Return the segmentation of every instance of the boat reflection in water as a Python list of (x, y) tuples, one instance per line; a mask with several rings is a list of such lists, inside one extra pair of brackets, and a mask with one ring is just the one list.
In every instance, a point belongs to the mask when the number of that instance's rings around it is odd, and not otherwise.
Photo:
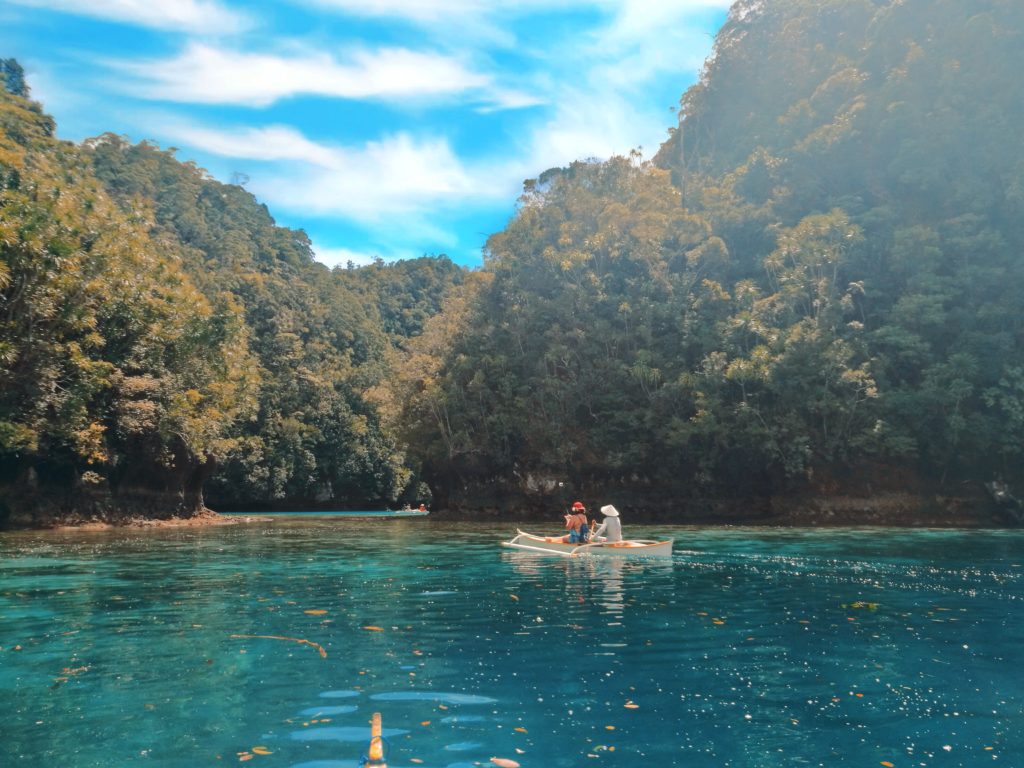
[(628, 604), (642, 600), (642, 592), (636, 588), (649, 579), (660, 581), (670, 578), (674, 567), (672, 558), (658, 557), (632, 560), (621, 558), (548, 558), (539, 553), (513, 549), (503, 554), (503, 559), (510, 563), (515, 574), (529, 584), (545, 587), (545, 600), (552, 600), (550, 577), (554, 574), (560, 574), (561, 583), (560, 596), (553, 599), (566, 606), (567, 615), (575, 615), (578, 609), (584, 609), (593, 618), (595, 606), (600, 614), (615, 626), (625, 613)]

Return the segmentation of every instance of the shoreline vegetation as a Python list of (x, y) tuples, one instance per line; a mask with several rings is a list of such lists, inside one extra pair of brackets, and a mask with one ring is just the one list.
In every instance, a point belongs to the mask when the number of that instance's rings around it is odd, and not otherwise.
[(507, 226), (488, 237), (479, 269), (464, 269), (443, 255), (332, 270), (316, 261), (307, 233), (278, 226), (267, 208), (240, 184), (226, 184), (153, 144), (109, 133), (76, 144), (58, 139), (56, 122), (34, 101), (16, 60), (0, 61), (0, 527), (46, 526), (56, 520), (209, 519), (205, 508), (378, 508), (426, 502), (440, 519), (553, 519), (568, 496), (614, 502), (632, 522), (732, 524), (1009, 525), (1023, 521), (1024, 421), (1024, 145), (1017, 136), (1024, 119), (1024, 3), (991, 0), (737, 0), (697, 81), (684, 92), (667, 138), (650, 159), (639, 150), (606, 159), (573, 160), (528, 179)]
[[(759, 499), (706, 500), (681, 507), (672, 513), (623, 508), (630, 525), (757, 526), (772, 527), (863, 527), (984, 529), (1017, 527), (1017, 522), (983, 497), (924, 496), (901, 493), (881, 493), (873, 496), (808, 496)], [(5, 530), (91, 530), (184, 528), (239, 525), (275, 521), (275, 512), (307, 511), (314, 514), (337, 510), (300, 508), (221, 513), (205, 507), (197, 513), (156, 517), (128, 514), (89, 516), (56, 513), (51, 517), (7, 526)], [(540, 508), (486, 507), (431, 511), (430, 519), (442, 522), (484, 522), (491, 524), (508, 521), (548, 524), (553, 530), (561, 525), (560, 510), (555, 506)], [(392, 518), (376, 518), (382, 523), (395, 519), (410, 519), (396, 516)]]
[(205, 509), (191, 516), (183, 517), (158, 518), (135, 516), (130, 516), (109, 520), (94, 519), (64, 520), (52, 526), (53, 530), (84, 530), (147, 529), (188, 528), (237, 525), (267, 520), (256, 515), (250, 516), (225, 516), (208, 509)]

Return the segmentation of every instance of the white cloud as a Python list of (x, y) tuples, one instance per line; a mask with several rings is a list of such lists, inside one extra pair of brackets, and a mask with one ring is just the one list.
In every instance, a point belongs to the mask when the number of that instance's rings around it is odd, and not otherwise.
[(620, 87), (630, 83), (642, 82), (658, 73), (699, 69), (713, 42), (713, 35), (699, 29), (691, 22), (696, 12), (713, 9), (726, 10), (731, 4), (731, 0), (669, 0), (665, 2), (645, 2), (641, 0), (624, 0), (613, 19), (604, 27), (596, 32), (593, 46), (587, 49), (588, 54), (601, 61), (594, 73), (602, 77), (611, 77)]
[(492, 5), (496, 7), (501, 4), (496, 0), (493, 4), (480, 0), (305, 0), (306, 4), (322, 8), (333, 9), (347, 14), (366, 17), (381, 17), (402, 18), (420, 22), (435, 22), (482, 12)]
[[(591, 157), (604, 158), (642, 146), (649, 157), (666, 137), (666, 130), (672, 119), (666, 105), (654, 105), (644, 98), (644, 82), (663, 68), (696, 70), (710, 48), (711, 40), (685, 26), (690, 38), (682, 49), (666, 50), (683, 38), (676, 35), (665, 46), (620, 44), (599, 55), (609, 29), (600, 29), (575, 52), (563, 59), (562, 65), (575, 76), (545, 74), (543, 86), (552, 104), (519, 130), (517, 140), (500, 145), (493, 155), (471, 159), (459, 157), (444, 137), (418, 137), (405, 130), (357, 146), (315, 142), (293, 127), (279, 125), (225, 129), (161, 122), (162, 132), (178, 143), (222, 156), (279, 164), (254, 173), (248, 187), (273, 209), (323, 217), (339, 216), (376, 230), (380, 242), (388, 242), (387, 227), (401, 220), (401, 233), (391, 232), (391, 242), (418, 236), (440, 246), (457, 245), (457, 238), (438, 222), (453, 211), (513, 203), (524, 180), (552, 167)], [(617, 61), (630, 61), (621, 68), (632, 71), (638, 80), (619, 75)]]
[(312, 141), (293, 128), (279, 125), (257, 128), (219, 129), (166, 120), (160, 127), (160, 134), (184, 146), (225, 157), (250, 159), (262, 163), (279, 163), (267, 173), (253, 173), (248, 188), (272, 206), (317, 215), (338, 215), (367, 223), (398, 214), (425, 216), (435, 207), (447, 207), (473, 199), (488, 198), (504, 192), (489, 191), (487, 180), (475, 177), (472, 169), (465, 167), (443, 138), (416, 138), (408, 133), (399, 133), (357, 146), (330, 145)]
[[(595, 1), (589, 5), (599, 6), (612, 12), (604, 24), (588, 30), (569, 54), (562, 53), (561, 66), (576, 77), (559, 77), (552, 89), (550, 102), (553, 106), (545, 120), (535, 125), (527, 140), (523, 156), (532, 166), (532, 176), (550, 167), (590, 157), (604, 158), (640, 147), (649, 158), (667, 137), (667, 129), (677, 119), (669, 112), (688, 81), (697, 74), (712, 49), (713, 37), (694, 21), (703, 12), (728, 9), (732, 0), (623, 0)], [(677, 91), (667, 91), (664, 105), (651, 100), (650, 93), (654, 83), (666, 84), (666, 76), (681, 83)]]
[(425, 25), (443, 24), (487, 17), (523, 16), (539, 11), (597, 10), (615, 15), (619, 22), (637, 28), (641, 26), (654, 29), (660, 21), (707, 9), (728, 9), (735, 0), (301, 0), (307, 5), (320, 8), (331, 9), (350, 15), (379, 18), (398, 18)]
[(342, 15), (376, 19), (400, 20), (419, 27), (440, 40), (454, 41), (459, 46), (492, 46), (498, 48), (517, 49), (520, 43), (514, 31), (514, 22), (539, 12), (547, 14), (563, 12), (596, 12), (604, 15), (618, 34), (637, 40), (637, 35), (646, 34), (643, 43), (649, 43), (665, 33), (683, 17), (707, 10), (727, 10), (735, 0), (293, 0), (315, 9), (332, 10)]
[[(345, 248), (323, 247), (313, 244), (314, 259), (330, 267), (340, 266), (344, 267), (350, 262), (357, 266), (365, 266), (371, 264), (378, 258), (385, 258), (379, 254), (356, 251)], [(392, 261), (399, 257), (384, 260)], [(412, 256), (405, 256), (404, 259)]]
[(488, 179), (510, 199), (514, 199), (524, 179), (536, 177), (549, 168), (566, 166), (575, 161), (593, 158), (605, 159), (615, 155), (623, 155), (642, 145), (645, 156), (650, 157), (666, 136), (665, 121), (661, 113), (639, 108), (623, 95), (607, 91), (598, 98), (588, 89), (561, 92), (557, 101), (558, 107), (546, 120), (536, 123), (506, 160), (496, 159), (493, 165), (473, 169), (481, 179)]
[(250, 186), (256, 194), (270, 203), (319, 215), (341, 215), (363, 222), (378, 221), (396, 215), (426, 214), (434, 208), (448, 207), (473, 198), (486, 196), (486, 192), (470, 174), (443, 139), (416, 139), (405, 132), (353, 148), (331, 149), (331, 162), (301, 169), (286, 169), (280, 177), (271, 179), (254, 178)]
[(387, 261), (417, 257), (426, 251), (465, 252), (469, 258), (475, 257), (482, 242), (463, 243), (450, 219), (471, 209), (512, 203), (524, 177), (521, 169), (505, 161), (494, 165), (464, 165), (444, 139), (415, 137), (404, 132), (352, 147), (315, 142), (290, 126), (222, 129), (188, 123), (153, 114), (148, 131), (189, 150), (255, 162), (245, 169), (250, 178), (245, 187), (279, 216), (289, 214), (322, 219), (341, 218), (357, 226), (374, 247), (356, 249), (313, 246), (318, 260), (331, 266), (348, 263), (367, 264), (377, 255)]
[(212, 0), (9, 0), (13, 3), (31, 7), (42, 8), (158, 29), (186, 31), (192, 33), (214, 35), (237, 32), (249, 26), (246, 17)]
[[(467, 45), (492, 43), (491, 39), (475, 40), (443, 32), (450, 25), (469, 27), (499, 26), (502, 21), (542, 11), (598, 11), (604, 21), (576, 29), (572, 42), (555, 40), (537, 51), (518, 50), (529, 62), (527, 69), (542, 70), (528, 89), (510, 94), (504, 105), (515, 106), (519, 92), (525, 96), (523, 104), (538, 104), (529, 93), (544, 93), (548, 107), (522, 135), (513, 160), (496, 160), (490, 169), (477, 168), (478, 173), (502, 180), (498, 185), (508, 190), (508, 179), (533, 176), (549, 167), (591, 157), (607, 157), (642, 145), (649, 156), (665, 140), (667, 127), (675, 121), (668, 111), (682, 90), (666, 98), (665, 104), (650, 104), (648, 84), (665, 73), (697, 73), (711, 49), (712, 37), (692, 22), (699, 14), (728, 9), (733, 0), (303, 0), (307, 4), (348, 14), (382, 18), (397, 18), (440, 30), (443, 36)], [(482, 105), (477, 112), (488, 112), (492, 108)]]
[(402, 48), (352, 51), (343, 63), (324, 53), (306, 53), (291, 57), (270, 54), (240, 52), (194, 43), (173, 59), (142, 62), (114, 61), (109, 65), (137, 78), (131, 89), (144, 98), (196, 103), (218, 103), (263, 107), (283, 98), (303, 94), (353, 99), (424, 99), (483, 89), (489, 84), (489, 78), (471, 71), (455, 58), (431, 53), (421, 53)]
[(329, 169), (343, 170), (345, 164), (345, 152), (327, 145), (313, 142), (292, 127), (280, 125), (225, 130), (201, 126), (170, 119), (159, 126), (162, 134), (193, 147), (219, 156), (267, 161), (299, 161)]
[[(448, 99), (481, 112), (540, 104), (534, 93), (543, 93), (545, 108), (523, 114), (507, 142), (491, 143), (490, 155), (461, 156), (436, 122), (405, 123), (369, 142), (315, 141), (298, 128), (286, 125), (224, 127), (161, 119), (155, 132), (182, 146), (221, 156), (253, 161), (248, 188), (275, 211), (322, 219), (341, 218), (363, 230), (362, 244), (351, 248), (316, 247), (317, 259), (331, 265), (413, 257), (425, 249), (466, 251), (480, 247), (469, 235), (458, 236), (457, 220), (466, 220), (468, 211), (511, 207), (524, 180), (552, 167), (591, 157), (606, 158), (642, 145), (648, 157), (657, 149), (674, 119), (667, 110), (711, 49), (712, 40), (694, 23), (695, 13), (728, 7), (726, 0), (677, 0), (669, 2), (554, 0), (553, 5), (598, 8), (603, 21), (573, 30), (572, 44), (554, 37), (538, 50), (518, 49), (515, 72), (477, 71), (464, 62), (490, 60), (486, 48), (495, 41), (468, 38), (454, 28), (442, 33), (460, 46), (457, 57), (398, 48), (327, 55), (279, 41), (271, 53), (246, 53), (193, 44), (172, 60), (119, 65), (137, 77), (154, 98), (261, 106), (300, 92), (337, 98), (398, 100), (427, 97), (431, 107)], [(524, 13), (523, 7), (551, 9), (552, 3), (486, 3), (473, 0), (404, 1), (306, 0), (352, 13), (405, 18), (428, 26), (459, 12), (485, 26), (500, 14)], [(682, 84), (660, 105), (649, 98), (653, 82), (665, 86), (666, 72)], [(460, 123), (457, 103), (453, 104), (452, 125)]]
[(598, 3), (614, 13), (614, 22), (610, 25), (615, 34), (623, 38), (639, 39), (645, 38), (652, 33), (663, 35), (672, 30), (672, 25), (699, 12), (711, 10), (728, 10), (736, 0), (632, 0), (615, 0), (611, 2)]
[(478, 113), (489, 113), (507, 109), (511, 110), (542, 105), (547, 103), (547, 100), (530, 93), (523, 91), (498, 88), (490, 91), (487, 102), (476, 108)]

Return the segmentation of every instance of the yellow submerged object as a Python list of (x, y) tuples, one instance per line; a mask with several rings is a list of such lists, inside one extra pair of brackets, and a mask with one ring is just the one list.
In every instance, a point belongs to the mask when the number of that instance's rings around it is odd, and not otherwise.
[(384, 742), (382, 736), (382, 722), (380, 713), (374, 713), (371, 722), (371, 735), (366, 757), (362, 764), (370, 768), (386, 768)]

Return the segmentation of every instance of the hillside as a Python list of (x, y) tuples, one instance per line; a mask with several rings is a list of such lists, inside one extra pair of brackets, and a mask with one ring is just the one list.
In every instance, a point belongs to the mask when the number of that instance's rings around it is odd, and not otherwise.
[(483, 268), (469, 273), (442, 256), (333, 272), (314, 261), (305, 233), (281, 227), (246, 189), (221, 183), (155, 145), (106, 134), (77, 146), (56, 139), (54, 122), (32, 100), (17, 63), (5, 60), (0, 104), (0, 519), (36, 525), (59, 517), (191, 514), (201, 509), (381, 505), (429, 498), (449, 514), (549, 514), (573, 497), (618, 503), (638, 519), (963, 523), (984, 506), (984, 484), (1024, 474), (1024, 205), (1024, 148), (1016, 136), (1024, 114), (1024, 5), (1008, 0), (741, 0), (734, 5), (699, 80), (680, 99), (679, 122), (652, 160), (638, 153), (550, 169), (525, 184), (514, 218), (488, 241)]
[(784, 498), (822, 498), (898, 491), (929, 503), (938, 496), (979, 496), (983, 481), (1020, 475), (1024, 427), (1024, 295), (1020, 294), (1024, 152), (1013, 128), (1021, 119), (1024, 6), (998, 0), (744, 0), (734, 6), (699, 83), (682, 96), (680, 124), (650, 163), (637, 156), (553, 169), (527, 185), (514, 221), (491, 239), (481, 287), (459, 310), (467, 320), (448, 328), (443, 357), (430, 381), (412, 381), (406, 421), (419, 429), (413, 442), (440, 497), (470, 507), (477, 493), (498, 510), (509, 497), (539, 506), (559, 486), (595, 499), (624, 499), (649, 515), (715, 517), (717, 508), (774, 514)]
[(53, 122), (27, 95), (0, 91), (0, 168), (4, 181), (0, 195), (0, 287), (4, 317), (0, 330), (0, 487), (0, 514), (32, 525), (63, 518), (192, 515), (207, 502), (219, 507), (380, 505), (426, 494), (368, 394), (388, 376), (391, 356), (436, 308), (463, 272), (444, 257), (334, 272), (314, 261), (305, 233), (276, 226), (267, 209), (241, 187), (222, 184), (150, 143), (133, 144), (111, 133), (76, 146), (55, 139)]

